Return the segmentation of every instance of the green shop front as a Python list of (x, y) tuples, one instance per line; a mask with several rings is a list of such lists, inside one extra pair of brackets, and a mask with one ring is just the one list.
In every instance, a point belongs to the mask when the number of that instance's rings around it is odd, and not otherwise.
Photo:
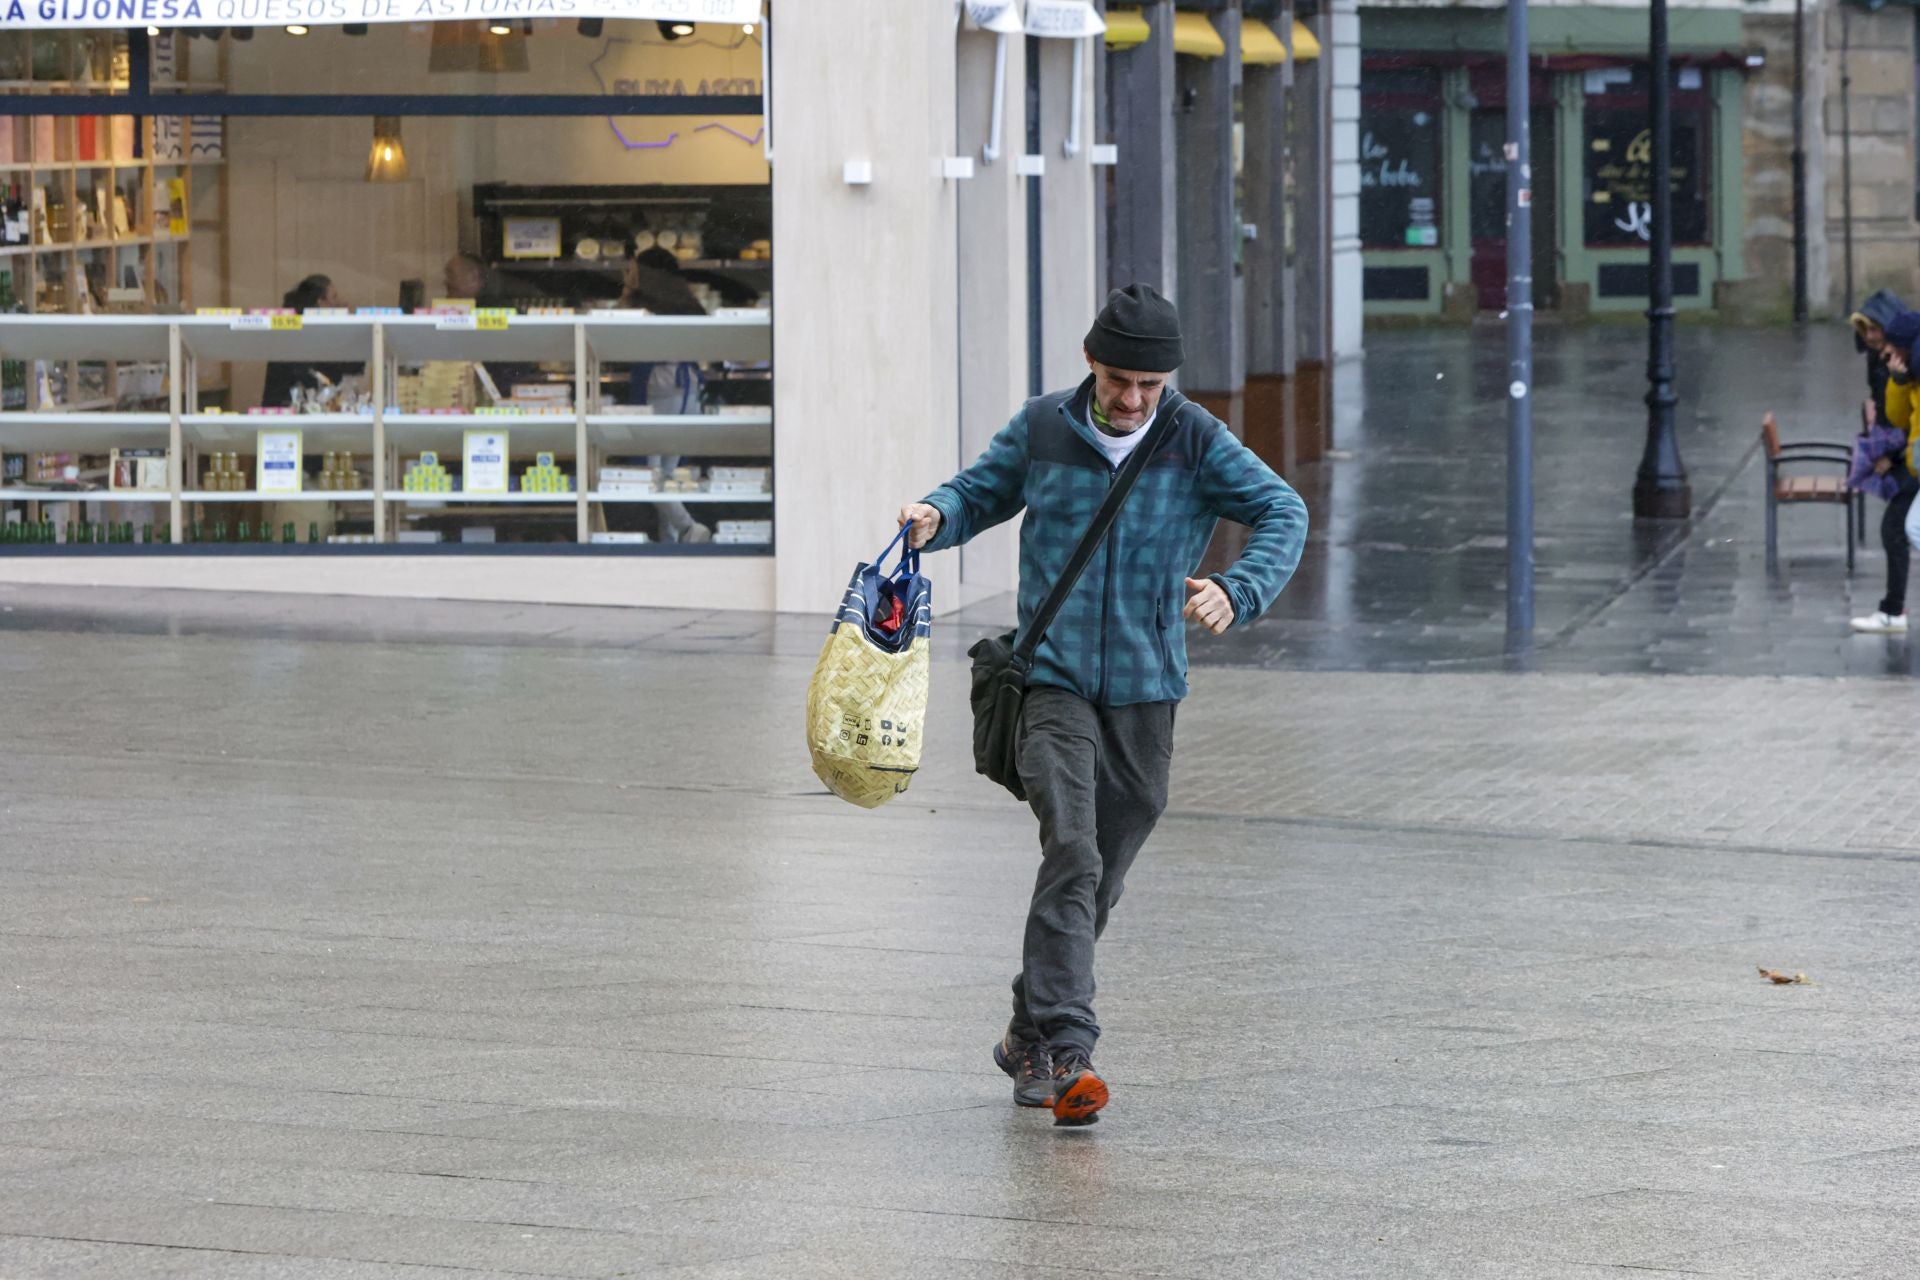
[[(1506, 73), (1503, 10), (1363, 9), (1360, 119), (1360, 211), (1365, 309), (1368, 316), (1467, 316), (1505, 306)], [(1530, 82), (1535, 296), (1540, 306), (1574, 313), (1641, 310), (1646, 306), (1652, 182), (1645, 10), (1538, 6), (1531, 16)], [(1742, 278), (1742, 82), (1747, 69), (1737, 11), (1674, 10), (1672, 16), (1674, 303), (1683, 310), (1712, 308), (1718, 286)]]

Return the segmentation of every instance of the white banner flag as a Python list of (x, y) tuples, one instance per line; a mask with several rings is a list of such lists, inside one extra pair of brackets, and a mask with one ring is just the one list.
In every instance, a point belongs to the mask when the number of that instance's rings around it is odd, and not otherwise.
[(0, 30), (23, 29), (160, 27), (165, 28), (440, 22), (550, 18), (563, 19), (591, 18), (657, 20), (738, 25), (760, 21), (761, 0), (0, 0)]

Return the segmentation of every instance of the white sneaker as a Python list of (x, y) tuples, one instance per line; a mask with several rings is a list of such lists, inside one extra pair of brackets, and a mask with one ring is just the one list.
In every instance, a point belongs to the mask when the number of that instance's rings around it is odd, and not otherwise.
[(1869, 634), (1905, 634), (1908, 630), (1908, 620), (1906, 614), (1892, 615), (1878, 611), (1868, 616), (1851, 618), (1850, 625), (1854, 632)]

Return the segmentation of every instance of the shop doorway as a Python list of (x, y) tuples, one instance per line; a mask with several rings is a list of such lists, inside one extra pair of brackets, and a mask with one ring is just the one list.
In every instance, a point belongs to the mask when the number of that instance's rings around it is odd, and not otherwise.
[[(1504, 157), (1507, 118), (1504, 108), (1480, 108), (1471, 112), (1469, 124), (1469, 166), (1471, 255), (1470, 270), (1480, 309), (1498, 311), (1505, 308), (1507, 285), (1506, 232), (1506, 164)], [(1533, 295), (1536, 308), (1552, 308), (1557, 302), (1557, 216), (1554, 120), (1552, 107), (1535, 107), (1530, 114), (1531, 169), (1534, 177), (1532, 211), (1532, 255)]]

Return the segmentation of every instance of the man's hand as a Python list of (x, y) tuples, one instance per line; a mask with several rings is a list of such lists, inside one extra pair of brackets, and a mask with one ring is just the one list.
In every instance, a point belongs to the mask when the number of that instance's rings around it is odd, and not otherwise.
[(1183, 617), (1205, 627), (1214, 635), (1223, 634), (1233, 622), (1235, 615), (1230, 599), (1217, 581), (1186, 578), (1185, 585), (1193, 593), (1183, 611)]
[(908, 543), (914, 549), (921, 549), (937, 534), (942, 518), (940, 511), (931, 505), (922, 503), (909, 503), (901, 508), (898, 518), (899, 526), (913, 525), (908, 537)]
[(1909, 365), (1906, 353), (1896, 348), (1889, 348), (1884, 357), (1885, 362), (1895, 379), (1904, 382), (1908, 379), (1909, 371)]

